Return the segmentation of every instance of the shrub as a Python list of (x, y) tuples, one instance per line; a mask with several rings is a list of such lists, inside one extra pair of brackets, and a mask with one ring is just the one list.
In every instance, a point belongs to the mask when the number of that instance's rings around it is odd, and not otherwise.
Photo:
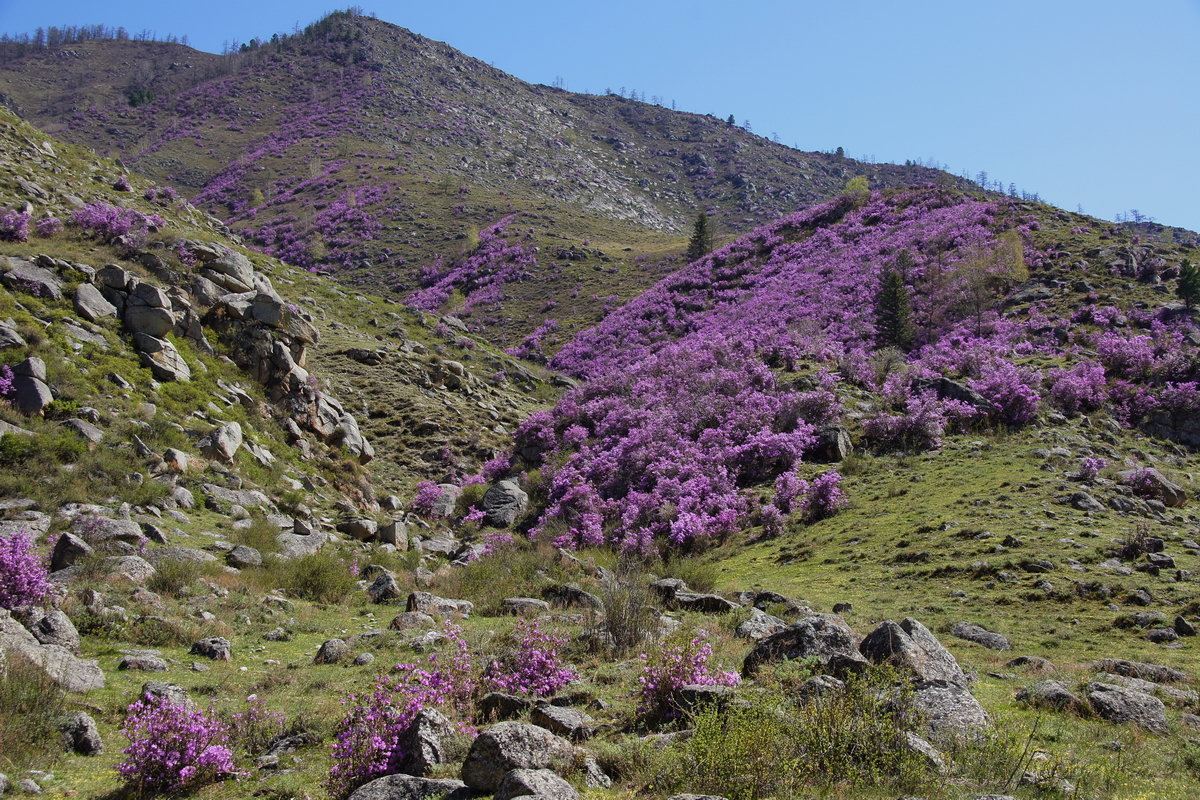
[(444, 494), (444, 490), (436, 484), (429, 481), (423, 481), (417, 484), (417, 492), (410, 505), (415, 512), (426, 517), (432, 516), (433, 507), (437, 500)]
[(117, 771), (135, 789), (142, 792), (182, 792), (235, 775), (232, 752), (228, 746), (230, 732), (228, 726), (216, 717), (214, 710), (202, 711), (161, 698), (145, 696), (128, 707), (126, 719), (121, 731), (130, 740), (130, 745), (122, 751), (126, 758), (117, 767)]
[(537, 620), (527, 621), (521, 618), (511, 635), (516, 647), (499, 659), (492, 661), (484, 672), (483, 682), (493, 690), (537, 697), (549, 697), (576, 677), (576, 673), (562, 661), (559, 651), (569, 638), (564, 635), (557, 635), (542, 630)]
[(264, 700), (253, 694), (246, 698), (245, 709), (230, 715), (231, 741), (242, 750), (251, 755), (257, 755), (267, 748), (284, 733), (286, 726), (286, 716), (282, 713), (268, 710)]
[(357, 580), (346, 561), (330, 552), (317, 552), (294, 559), (277, 561), (274, 572), (277, 579), (276, 585), (281, 585), (291, 594), (302, 599), (324, 603), (338, 603), (358, 589)]
[(1005, 361), (997, 361), (984, 367), (980, 378), (970, 381), (969, 386), (990, 401), (993, 405), (992, 416), (1009, 425), (1023, 425), (1033, 420), (1037, 413), (1040, 397), (1034, 387), (1041, 383), (1040, 374), (1035, 370), (1022, 368)]
[(41, 767), (60, 751), (57, 727), (60, 717), (68, 710), (64, 691), (42, 670), (14, 651), (7, 656), (0, 652), (0, 765), (9, 773), (23, 767)]
[(688, 685), (719, 685), (734, 686), (740, 683), (740, 676), (735, 672), (711, 670), (708, 665), (713, 646), (700, 635), (677, 645), (658, 649), (652, 655), (642, 654), (638, 657), (643, 661), (643, 670), (638, 680), (641, 685), (638, 707), (639, 713), (660, 719), (668, 719), (678, 716), (679, 712), (673, 705), (673, 695), (680, 687)]
[(103, 203), (93, 203), (74, 211), (71, 222), (79, 228), (92, 233), (103, 241), (112, 242), (129, 236), (138, 237), (145, 234), (151, 227), (160, 227), (165, 224), (162, 218), (153, 214), (147, 215), (132, 209), (126, 209)]
[(910, 394), (905, 398), (905, 414), (881, 413), (864, 421), (864, 433), (867, 439), (880, 448), (886, 450), (920, 450), (937, 449), (941, 444), (941, 438), (946, 429), (947, 421), (946, 415), (934, 392), (928, 391), (914, 395)]
[(1102, 405), (1106, 396), (1107, 382), (1104, 367), (1100, 363), (1088, 361), (1080, 363), (1069, 369), (1052, 371), (1051, 376), (1051, 398), (1059, 408), (1069, 415), (1097, 409)]
[(191, 561), (168, 561), (164, 560), (157, 565), (155, 574), (147, 581), (147, 588), (160, 594), (179, 595), (191, 584), (199, 578), (204, 569), (202, 564)]
[(15, 388), (13, 384), (14, 375), (11, 369), (8, 365), (0, 365), (0, 399), (6, 399), (12, 397), (15, 393)]
[(641, 643), (657, 625), (657, 617), (653, 611), (656, 601), (634, 559), (624, 558), (617, 564), (612, 577), (604, 581), (600, 594), (604, 609), (603, 625), (594, 633), (601, 634), (590, 638), (592, 643), (608, 643), (614, 656), (625, 653)]
[(1079, 478), (1084, 481), (1089, 482), (1093, 481), (1108, 464), (1107, 460), (1103, 458), (1088, 457), (1083, 459), (1078, 474)]
[(841, 487), (842, 476), (834, 469), (821, 474), (811, 482), (802, 481), (802, 500), (800, 505), (805, 521), (814, 522), (831, 516), (848, 504), (848, 499)]
[(44, 603), (50, 598), (52, 590), (48, 578), (48, 566), (45, 558), (38, 551), (31, 535), (26, 532), (19, 532), (5, 539), (0, 537), (0, 608), (11, 610), (19, 606)]
[(39, 237), (48, 238), (53, 236), (62, 231), (64, 225), (62, 220), (52, 216), (48, 216), (38, 221), (35, 226), (36, 232)]
[(26, 242), (28, 238), (30, 215), (27, 211), (0, 210), (0, 241), (21, 242)]
[(371, 695), (349, 695), (344, 702), (350, 709), (337, 728), (333, 749), (334, 764), (329, 772), (326, 787), (335, 798), (342, 798), (374, 777), (396, 772), (410, 754), (403, 749), (402, 742), (414, 721), (424, 708), (442, 705), (466, 709), (474, 690), (473, 666), (469, 650), (458, 627), (447, 624), (444, 630), (452, 651), (449, 658), (439, 661), (436, 654), (430, 655), (428, 671), (411, 664), (399, 664), (391, 673), (377, 676)]

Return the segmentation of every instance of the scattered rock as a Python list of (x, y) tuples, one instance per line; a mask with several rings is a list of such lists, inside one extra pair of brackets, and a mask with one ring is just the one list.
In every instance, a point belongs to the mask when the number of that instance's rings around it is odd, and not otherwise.
[(1060, 710), (1074, 709), (1082, 707), (1078, 698), (1062, 683), (1052, 680), (1045, 680), (1027, 686), (1016, 693), (1016, 699), (1035, 707), (1045, 707)]
[(912, 704), (922, 716), (923, 722), (934, 740), (973, 738), (990, 726), (990, 718), (982, 706), (963, 685), (945, 680), (935, 680), (920, 682), (916, 687)]
[(863, 640), (858, 649), (874, 664), (887, 663), (908, 669), (921, 681), (946, 681), (965, 687), (969, 682), (955, 659), (926, 627), (913, 618), (906, 618), (898, 625), (890, 620), (883, 622)]
[(508, 773), (515, 769), (546, 769), (557, 763), (569, 763), (573, 758), (574, 748), (570, 742), (540, 727), (517, 722), (501, 722), (482, 732), (473, 742), (462, 768), (462, 778), (466, 785), (479, 791), (494, 792)]
[(860, 670), (867, 663), (856, 646), (857, 637), (845, 622), (838, 617), (830, 615), (813, 615), (759, 641), (743, 662), (742, 675), (751, 678), (762, 664), (778, 661), (798, 659), (814, 659), (822, 670), (836, 675)]
[(495, 791), (494, 800), (512, 800), (516, 798), (533, 796), (545, 800), (579, 800), (578, 794), (568, 782), (549, 769), (531, 769), (517, 768), (506, 774)]
[(87, 756), (93, 756), (103, 754), (104, 750), (104, 744), (95, 721), (90, 715), (82, 712), (74, 712), (61, 719), (58, 726), (61, 735), (64, 748), (80, 755)]
[(480, 506), (485, 515), (485, 523), (500, 528), (510, 527), (528, 508), (528, 496), (513, 480), (502, 480), (488, 489), (481, 501)]
[(402, 595), (402, 591), (394, 574), (384, 569), (367, 588), (367, 594), (372, 603), (383, 604), (399, 599)]
[(534, 724), (573, 741), (582, 741), (592, 737), (595, 720), (589, 715), (577, 709), (548, 705), (539, 705), (533, 709), (529, 720)]
[(342, 662), (349, 657), (349, 647), (345, 641), (341, 639), (336, 638), (324, 642), (320, 647), (313, 660), (314, 664), (334, 664)]
[(473, 800), (478, 797), (477, 793), (470, 790), (461, 781), (446, 779), (433, 779), (401, 774), (395, 774), (376, 779), (358, 788), (349, 796), (348, 800)]
[(228, 565), (239, 569), (258, 567), (262, 566), (263, 562), (261, 554), (257, 549), (244, 545), (238, 545), (228, 552), (225, 559)]
[(1168, 727), (1164, 704), (1157, 698), (1143, 692), (1112, 684), (1093, 682), (1086, 686), (1088, 703), (1100, 717), (1111, 722), (1122, 723), (1132, 723), (1154, 733), (1163, 734), (1168, 733)]
[(956, 637), (979, 644), (989, 649), (996, 650), (1008, 650), (1012, 647), (1007, 638), (1000, 634), (988, 631), (980, 626), (971, 623), (959, 622), (952, 627), (951, 632)]
[(202, 656), (213, 660), (232, 661), (231, 646), (229, 641), (223, 637), (209, 637), (194, 643), (189, 650), (189, 654)]
[(434, 616), (455, 616), (468, 617), (473, 610), (474, 606), (470, 601), (464, 600), (441, 598), (426, 592), (414, 592), (409, 595), (406, 604), (406, 611), (414, 611)]

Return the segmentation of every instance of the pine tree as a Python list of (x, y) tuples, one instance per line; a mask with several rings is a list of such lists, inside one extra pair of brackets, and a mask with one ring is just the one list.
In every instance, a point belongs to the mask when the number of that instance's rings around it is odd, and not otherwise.
[(695, 221), (692, 235), (686, 253), (686, 259), (688, 263), (695, 261), (712, 251), (713, 247), (712, 234), (706, 212), (700, 212)]
[(880, 287), (875, 299), (877, 342), (880, 347), (893, 346), (905, 351), (912, 347), (915, 337), (915, 331), (912, 319), (911, 301), (904, 274), (911, 263), (911, 256), (905, 251), (900, 254), (896, 264), (886, 267), (881, 276)]
[(1200, 270), (1188, 260), (1184, 259), (1181, 265), (1177, 294), (1186, 304), (1190, 308), (1194, 307), (1200, 299)]

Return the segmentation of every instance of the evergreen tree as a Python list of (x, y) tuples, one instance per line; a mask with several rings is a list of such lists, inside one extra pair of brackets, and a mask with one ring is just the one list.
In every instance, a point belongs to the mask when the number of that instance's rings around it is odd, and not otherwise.
[(899, 256), (896, 263), (885, 268), (881, 276), (880, 287), (875, 299), (877, 342), (880, 347), (893, 346), (905, 351), (912, 347), (915, 337), (910, 296), (905, 281), (905, 274), (912, 261), (908, 252), (904, 251)]
[(686, 259), (689, 263), (697, 260), (712, 251), (713, 247), (712, 234), (706, 212), (700, 212), (695, 221), (692, 235), (686, 253)]
[(1200, 299), (1200, 270), (1188, 260), (1184, 259), (1181, 265), (1177, 294), (1186, 304), (1190, 308), (1194, 307)]

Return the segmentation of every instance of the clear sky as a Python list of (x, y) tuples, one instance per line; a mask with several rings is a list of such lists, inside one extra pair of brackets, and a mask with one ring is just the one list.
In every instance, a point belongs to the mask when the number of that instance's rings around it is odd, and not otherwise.
[[(844, 147), (848, 155), (882, 161), (933, 160), (957, 173), (986, 173), (1066, 208), (1109, 218), (1133, 208), (1162, 222), (1200, 230), (1200, 49), (1200, 0), (1037, 0), (912, 0), (687, 0), (607, 0), (601, 3), (537, 0), (365, 1), (364, 11), (450, 45), (530, 82), (551, 84), (558, 77), (572, 91), (634, 90), (686, 110), (751, 121), (753, 131), (809, 151)], [(206, 0), (199, 2), (128, 0), (0, 0), (0, 32), (28, 32), (39, 26), (97, 23), (188, 37), (194, 47), (219, 52), (224, 43), (290, 31), (331, 11), (331, 0)]]

